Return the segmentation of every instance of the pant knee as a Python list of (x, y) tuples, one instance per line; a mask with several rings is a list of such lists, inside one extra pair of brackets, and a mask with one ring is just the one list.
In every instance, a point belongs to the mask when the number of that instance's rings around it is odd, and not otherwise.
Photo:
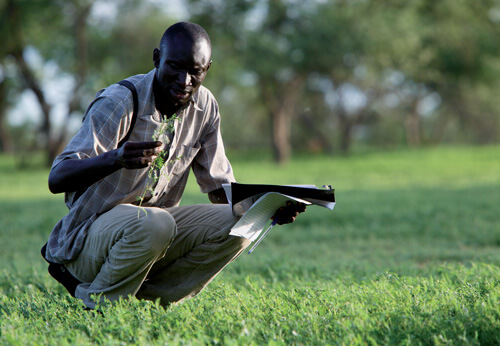
[(213, 219), (208, 223), (209, 227), (206, 229), (209, 229), (208, 235), (206, 239), (208, 242), (215, 243), (219, 243), (227, 241), (230, 236), (229, 234), (232, 228), (237, 222), (240, 218), (234, 216), (229, 208), (219, 208), (213, 215)]
[(139, 226), (137, 230), (138, 236), (145, 247), (149, 249), (153, 252), (159, 254), (166, 251), (166, 250), (171, 244), (177, 232), (176, 222), (175, 221), (171, 214), (164, 210), (159, 208), (147, 208), (144, 213), (140, 218), (139, 222)]
[(232, 211), (231, 208), (224, 207), (221, 205), (217, 205), (218, 209), (216, 209), (217, 214), (216, 219), (221, 228), (225, 229), (229, 231), (239, 220), (241, 216), (235, 216)]
[(252, 242), (248, 239), (243, 237), (233, 236), (229, 234), (234, 225), (239, 221), (240, 217), (233, 215), (231, 208), (220, 208), (218, 211), (218, 219), (220, 222), (221, 230), (215, 234), (213, 238), (209, 240), (222, 242), (223, 241), (228, 243), (233, 253), (238, 253), (246, 249)]

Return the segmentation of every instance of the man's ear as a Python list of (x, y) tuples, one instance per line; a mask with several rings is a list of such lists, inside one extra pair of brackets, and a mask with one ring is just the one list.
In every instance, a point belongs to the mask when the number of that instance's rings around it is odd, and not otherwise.
[(160, 62), (160, 50), (158, 48), (154, 48), (153, 53), (153, 61), (155, 68), (159, 68)]

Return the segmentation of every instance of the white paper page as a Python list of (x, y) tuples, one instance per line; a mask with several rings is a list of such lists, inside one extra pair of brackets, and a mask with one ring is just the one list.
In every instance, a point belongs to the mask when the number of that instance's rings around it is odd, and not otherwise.
[(275, 213), (279, 207), (285, 206), (287, 201), (292, 200), (309, 205), (311, 203), (301, 199), (272, 192), (262, 195), (233, 227), (230, 233), (230, 235), (242, 237), (249, 239), (253, 241), (258, 237), (260, 233)]
[(232, 193), (231, 184), (222, 184), (222, 186), (224, 190), (228, 201), (229, 201), (229, 204), (232, 208)]

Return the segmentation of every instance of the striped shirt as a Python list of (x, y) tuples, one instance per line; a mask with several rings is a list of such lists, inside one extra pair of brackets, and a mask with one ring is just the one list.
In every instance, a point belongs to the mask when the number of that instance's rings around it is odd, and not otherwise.
[[(188, 104), (176, 114), (179, 120), (175, 121), (173, 133), (163, 135), (158, 139), (163, 142), (168, 156), (151, 193), (147, 194), (142, 206), (170, 207), (179, 205), (191, 167), (202, 192), (206, 193), (220, 188), (222, 184), (234, 181), (231, 165), (226, 157), (220, 132), (220, 116), (217, 102), (209, 90), (201, 85)], [(92, 185), (83, 192), (69, 192), (65, 194), (65, 201), (70, 212), (57, 223), (49, 238), (46, 257), (49, 261), (61, 263), (75, 259), (82, 249), (88, 227), (101, 214), (120, 204), (127, 203), (137, 203), (137, 197), (143, 196), (148, 180), (148, 168), (141, 169), (121, 169)], [(87, 159), (117, 148), (118, 143), (128, 132), (133, 112), (133, 99), (129, 90), (118, 84), (114, 84), (98, 93), (86, 112), (79, 132), (73, 137), (64, 150), (54, 161), (53, 168), (66, 159)], [(147, 74), (133, 76), (128, 79), (137, 89), (139, 103), (137, 119), (129, 140), (137, 142), (152, 141), (152, 136), (161, 125), (162, 114), (155, 107), (153, 89), (154, 69)]]

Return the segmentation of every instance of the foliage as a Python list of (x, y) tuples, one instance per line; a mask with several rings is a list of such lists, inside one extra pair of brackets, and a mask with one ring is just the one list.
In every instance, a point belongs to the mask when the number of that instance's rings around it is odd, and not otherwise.
[[(479, 5), (464, 1), (444, 1), (436, 2), (424, 0), (403, 3), (399, 1), (332, 1), (299, 3), (290, 1), (233, 1), (229, 2), (192, 0), (192, 18), (203, 23), (219, 40), (224, 57), (232, 57), (236, 52), (242, 68), (257, 90), (254, 102), (249, 101), (249, 107), (237, 108), (242, 114), (229, 114), (239, 120), (271, 116), (273, 126), (285, 112), (286, 123), (282, 131), (274, 127), (273, 139), (285, 137), (284, 141), (292, 140), (293, 148), (312, 151), (337, 150), (348, 152), (353, 141), (362, 141), (373, 145), (398, 147), (404, 144), (414, 146), (430, 143), (453, 142), (494, 142), (498, 140), (499, 112), (493, 110), (493, 93), (498, 93), (499, 59), (497, 3), (490, 0)], [(234, 103), (246, 102), (248, 85), (244, 85), (240, 98), (233, 97)], [(226, 80), (238, 90), (238, 81), (233, 75)], [(254, 108), (256, 103), (262, 104), (264, 109)]]
[[(293, 151), (326, 152), (346, 152), (359, 143), (387, 147), (415, 146), (444, 143), (496, 143), (500, 138), (500, 113), (496, 99), (500, 86), (499, 3), (495, 0), (480, 2), (445, 0), (419, 0), (408, 2), (380, 0), (363, 1), (219, 0), (191, 0), (186, 2), (187, 20), (198, 22), (208, 30), (213, 42), (213, 64), (205, 83), (220, 101), (226, 143), (233, 148), (273, 147), (276, 158), (284, 162)], [(0, 50), (0, 66), (6, 77), (0, 80), (0, 99), (9, 100), (0, 104), (0, 122), (28, 80), (38, 82), (39, 88), (30, 87), (39, 97), (45, 118), (44, 131), (52, 138), (55, 107), (41, 96), (48, 92), (43, 83), (49, 65), (58, 68), (57, 76), (68, 76), (73, 80), (72, 99), (68, 113), (70, 117), (81, 115), (96, 91), (130, 75), (147, 72), (152, 68), (151, 53), (165, 28), (177, 20), (165, 10), (166, 3), (155, 1), (122, 0), (106, 1), (59, 0), (23, 1), (3, 0), (0, 5), (3, 20), (0, 30), (8, 40)], [(39, 64), (21, 62), (29, 50), (39, 52), (42, 60)], [(108, 17), (102, 9), (103, 3), (116, 11)], [(0, 137), (8, 141), (8, 133), (0, 127)], [(16, 16), (10, 14), (12, 7), (17, 9)]]
[[(161, 174), (163, 174), (162, 170), (165, 165), (172, 165), (176, 159), (173, 159), (167, 163), (168, 155), (168, 151), (161, 151), (153, 161), (148, 169), (147, 179), (148, 179), (145, 190), (141, 196), (137, 196), (137, 201), (139, 201), (139, 207), (141, 207), (147, 194), (151, 194), (154, 193), (154, 188), (159, 179)], [(175, 122), (180, 122), (181, 118), (174, 114), (170, 118), (164, 115), (160, 125), (155, 131), (152, 137), (152, 141), (161, 141), (165, 146), (169, 147), (171, 142), (170, 138), (174, 132)]]
[[(126, 300), (101, 305), (102, 314), (82, 310), (83, 304), (69, 296), (62, 287), (49, 277), (39, 251), (54, 224), (66, 212), (62, 196), (51, 196), (46, 187), (47, 169), (35, 166), (23, 171), (14, 170), (12, 157), (0, 157), (0, 216), (3, 225), (0, 244), (0, 259), (3, 264), (0, 274), (0, 344), (217, 344), (498, 344), (500, 332), (499, 298), (500, 294), (500, 232), (497, 207), (500, 203), (498, 146), (408, 150), (387, 152), (368, 151), (358, 152), (349, 157), (299, 156), (284, 166), (275, 165), (269, 156), (230, 154), (238, 181), (286, 184), (332, 184), (336, 189), (337, 204), (333, 212), (311, 206), (294, 224), (275, 228), (251, 255), (244, 254), (228, 267), (198, 296), (181, 304), (163, 308), (153, 302)], [(207, 202), (191, 178), (182, 204)]]
[[(0, 14), (5, 20), (0, 27), (1, 32), (9, 39), (4, 49), (0, 49), (0, 72), (10, 71), (5, 77), (0, 73), (0, 94), (12, 94), (14, 100), (21, 92), (27, 90), (34, 94), (41, 110), (42, 120), (38, 130), (39, 145), (47, 151), (47, 161), (49, 165), (67, 142), (69, 132), (74, 131), (69, 125), (74, 117), (81, 117), (96, 91), (131, 75), (145, 73), (153, 68), (152, 59), (153, 48), (164, 30), (164, 23), (169, 20), (166, 14), (161, 15), (151, 7), (134, 0), (115, 1), (111, 6), (115, 5), (116, 13), (110, 17), (98, 12), (98, 5), (103, 3), (90, 0), (74, 0), (70, 1), (46, 0), (36, 2), (6, 0), (0, 3)], [(4, 121), (6, 105), (0, 104), (0, 123)], [(1, 140), (6, 140), (5, 131), (0, 131)], [(26, 151), (30, 149), (22, 146), (15, 149)], [(134, 54), (130, 54), (131, 43), (134, 45)], [(56, 122), (57, 115), (63, 119)], [(143, 19), (137, 21), (132, 19), (138, 17)], [(123, 56), (117, 60), (117, 54)], [(37, 117), (32, 116), (32, 121)]]

